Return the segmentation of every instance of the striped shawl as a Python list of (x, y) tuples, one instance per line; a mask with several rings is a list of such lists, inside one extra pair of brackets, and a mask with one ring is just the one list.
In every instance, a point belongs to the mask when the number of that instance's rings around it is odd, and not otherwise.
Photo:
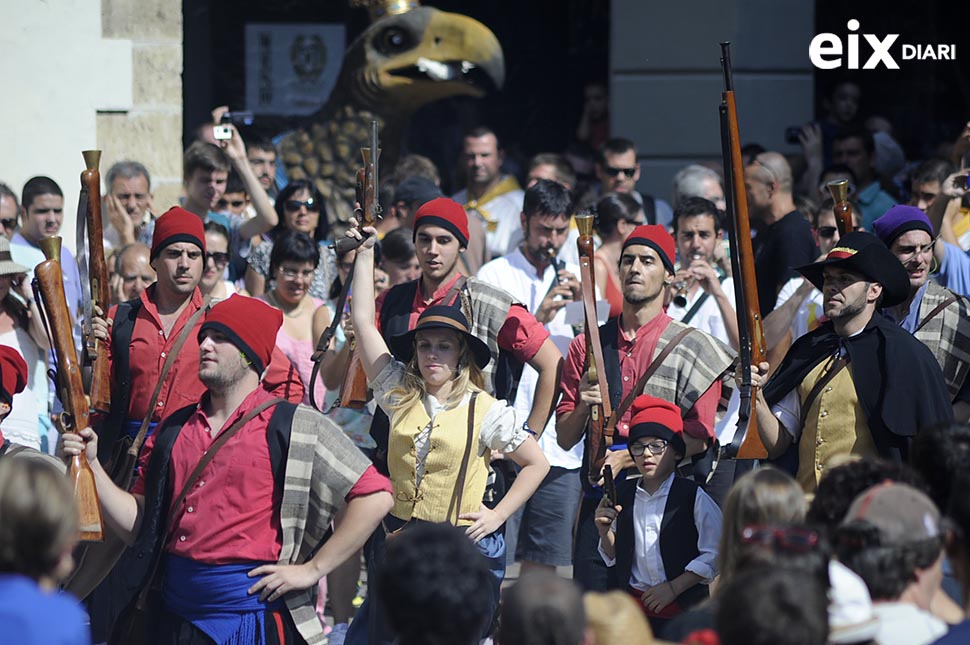
[(921, 324), (927, 315), (951, 296), (957, 299), (915, 332), (915, 337), (928, 347), (941, 367), (948, 388), (949, 400), (953, 400), (963, 386), (970, 370), (970, 300), (932, 282), (929, 282), (920, 305), (919, 317)]

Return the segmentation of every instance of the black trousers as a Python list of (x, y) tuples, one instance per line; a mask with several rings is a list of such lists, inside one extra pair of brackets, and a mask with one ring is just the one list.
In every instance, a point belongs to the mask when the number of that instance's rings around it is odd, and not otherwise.
[[(214, 645), (214, 640), (190, 622), (161, 607), (154, 612), (150, 624), (149, 644), (154, 645)], [(297, 630), (288, 611), (285, 608), (277, 611), (267, 611), (265, 615), (265, 632), (261, 642), (267, 645), (307, 645)]]

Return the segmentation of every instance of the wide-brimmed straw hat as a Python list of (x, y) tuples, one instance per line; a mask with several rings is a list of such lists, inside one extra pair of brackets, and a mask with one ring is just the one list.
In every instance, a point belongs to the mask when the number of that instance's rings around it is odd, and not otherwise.
[(474, 356), (476, 364), (482, 369), (486, 367), (492, 358), (490, 350), (486, 343), (470, 333), (467, 320), (463, 313), (455, 307), (444, 305), (436, 305), (430, 307), (422, 313), (418, 320), (415, 328), (405, 333), (390, 337), (389, 346), (396, 359), (408, 364), (414, 354), (414, 340), (417, 332), (432, 329), (449, 329), (457, 332), (464, 336)]
[(27, 273), (29, 269), (21, 264), (14, 262), (11, 255), (10, 244), (9, 240), (0, 234), (0, 275), (6, 275)]

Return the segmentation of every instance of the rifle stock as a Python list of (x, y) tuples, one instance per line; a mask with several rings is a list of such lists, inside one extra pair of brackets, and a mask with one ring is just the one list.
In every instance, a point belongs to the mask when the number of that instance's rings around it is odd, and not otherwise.
[(854, 230), (852, 212), (852, 207), (848, 200), (848, 195), (849, 183), (847, 179), (838, 179), (828, 183), (827, 187), (835, 203), (833, 210), (840, 236), (841, 237)]
[(736, 107), (730, 58), (730, 43), (722, 42), (721, 64), (724, 77), (724, 89), (719, 110), (721, 126), (722, 151), (725, 174), (725, 188), (733, 273), (741, 283), (735, 288), (739, 337), (739, 354), (742, 374), (738, 431), (744, 438), (735, 457), (742, 459), (764, 459), (768, 455), (758, 430), (756, 410), (757, 398), (751, 379), (750, 367), (766, 360), (767, 352), (758, 296), (751, 237)]
[[(56, 380), (57, 393), (65, 408), (60, 420), (64, 430), (76, 433), (90, 426), (90, 409), (85, 393), (72, 333), (73, 323), (66, 300), (63, 284), (63, 277), (59, 261), (61, 238), (55, 237), (42, 240), (41, 247), (47, 259), (35, 267), (34, 289), (38, 296), (38, 303), (43, 305), (43, 312), (57, 361)], [(104, 530), (103, 521), (93, 473), (85, 455), (76, 455), (71, 460), (68, 474), (78, 502), (80, 518), (80, 540), (85, 541), (102, 541)]]
[[(101, 154), (99, 150), (82, 151), (86, 168), (81, 174), (81, 190), (79, 202), (85, 209), (89, 269), (88, 273), (91, 297), (91, 305), (99, 307), (103, 315), (107, 315), (110, 302), (107, 265), (104, 254), (99, 165)], [(90, 400), (92, 409), (99, 414), (107, 414), (110, 409), (110, 369), (106, 344), (94, 336), (89, 321), (84, 328), (87, 359), (91, 364)], [(92, 312), (85, 311), (85, 315), (90, 316)]]

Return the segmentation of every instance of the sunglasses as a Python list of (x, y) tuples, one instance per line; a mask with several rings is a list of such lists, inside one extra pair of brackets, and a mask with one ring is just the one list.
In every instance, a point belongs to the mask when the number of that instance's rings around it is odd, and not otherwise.
[(17, 218), (10, 218), (8, 219), (0, 219), (0, 226), (6, 229), (11, 229), (16, 228), (17, 224)]
[(308, 210), (316, 210), (316, 202), (312, 198), (305, 201), (293, 200), (287, 200), (284, 205), (285, 209), (288, 211), (296, 211), (303, 207), (304, 207)]
[(648, 449), (651, 454), (656, 455), (662, 454), (668, 446), (668, 442), (663, 440), (656, 440), (648, 443), (636, 443), (629, 446), (629, 451), (632, 456), (642, 456)]
[(230, 207), (235, 208), (241, 208), (246, 204), (245, 200), (234, 200), (230, 201), (226, 200), (219, 200), (217, 203), (217, 207), (222, 208)]
[(776, 547), (790, 551), (799, 552), (807, 552), (816, 548), (819, 542), (819, 535), (817, 531), (809, 529), (794, 527), (777, 527), (754, 525), (744, 527), (741, 535), (743, 544), (754, 544), (767, 547)]
[(210, 259), (217, 265), (224, 265), (228, 263), (230, 259), (230, 254), (226, 252), (207, 252), (206, 255), (207, 260)]
[(622, 173), (627, 179), (632, 179), (637, 171), (637, 167), (623, 168), (608, 166), (604, 166), (604, 173), (611, 177), (616, 177)]

